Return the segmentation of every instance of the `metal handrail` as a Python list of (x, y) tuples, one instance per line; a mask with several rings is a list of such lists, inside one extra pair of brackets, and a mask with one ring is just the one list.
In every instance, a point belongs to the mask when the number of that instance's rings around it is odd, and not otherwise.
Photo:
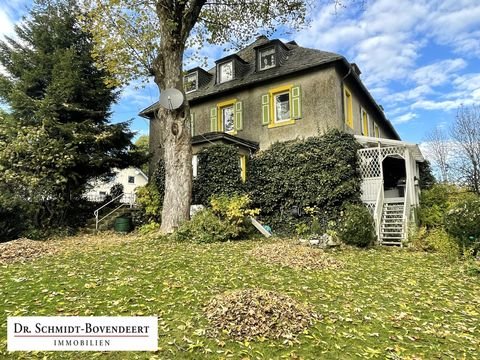
[(118, 206), (118, 207), (111, 211), (106, 215), (99, 219), (99, 214), (100, 210), (104, 208), (108, 205), (114, 202), (118, 199), (126, 195), (125, 193), (122, 193), (97, 209), (94, 211), (95, 221), (95, 230), (98, 231), (98, 227), (100, 222), (116, 211), (124, 206), (130, 206), (130, 208), (132, 208), (135, 202), (135, 196), (131, 196), (129, 203), (123, 203)]
[(409, 220), (410, 198), (410, 191), (411, 181), (408, 177), (405, 186), (404, 201), (403, 222), (403, 240), (401, 246), (403, 246), (403, 241), (407, 240), (408, 228), (409, 224)]
[(374, 212), (375, 212), (376, 233), (378, 241), (381, 242), (381, 237), (380, 239), (381, 231), (381, 219), (383, 211), (384, 200), (383, 181), (382, 181), (381, 185), (379, 188), (377, 195), (376, 203)]

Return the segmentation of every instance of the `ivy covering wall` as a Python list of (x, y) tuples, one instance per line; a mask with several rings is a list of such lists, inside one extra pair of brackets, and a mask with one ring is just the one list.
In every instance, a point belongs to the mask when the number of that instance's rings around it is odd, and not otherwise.
[(337, 130), (332, 130), (323, 136), (274, 144), (268, 149), (258, 153), (250, 160), (247, 173), (247, 185), (252, 201), (252, 206), (261, 208), (261, 218), (264, 222), (272, 227), (275, 232), (292, 233), (295, 229), (295, 224), (308, 220), (308, 216), (301, 211), (306, 207), (314, 207), (318, 208), (321, 220), (325, 226), (327, 221), (336, 219), (345, 204), (359, 202), (361, 193), (361, 180), (357, 164), (357, 151), (360, 147), (352, 135), (341, 132)]
[(198, 155), (198, 165), (197, 176), (194, 180), (193, 185), (193, 204), (209, 205), (209, 200), (212, 195), (230, 195), (244, 193), (244, 184), (241, 179), (241, 173), (239, 156), (237, 148), (233, 146), (224, 144), (216, 144), (203, 149)]

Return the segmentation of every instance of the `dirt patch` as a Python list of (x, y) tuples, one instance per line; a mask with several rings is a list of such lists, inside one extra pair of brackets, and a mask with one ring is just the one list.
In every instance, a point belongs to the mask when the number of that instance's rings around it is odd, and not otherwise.
[(3, 243), (0, 243), (0, 264), (6, 264), (18, 262), (28, 262), (46, 256), (65, 252), (76, 251), (91, 251), (126, 242), (138, 239), (136, 235), (125, 235), (112, 232), (105, 232), (95, 235), (84, 234), (63, 238), (55, 238), (42, 241), (31, 240), (26, 238), (19, 239)]
[(305, 269), (309, 270), (316, 269), (332, 269), (339, 268), (343, 266), (341, 262), (331, 257), (322, 250), (303, 245), (296, 244), (291, 242), (280, 241), (275, 243), (262, 245), (255, 248), (249, 251), (249, 255), (267, 263), (290, 267), (298, 269)]
[(214, 297), (205, 308), (206, 317), (217, 331), (224, 331), (233, 338), (241, 340), (263, 337), (273, 339), (285, 338), (291, 339), (314, 323), (320, 317), (307, 306), (299, 303), (290, 297), (276, 292), (260, 289), (247, 289), (229, 292)]

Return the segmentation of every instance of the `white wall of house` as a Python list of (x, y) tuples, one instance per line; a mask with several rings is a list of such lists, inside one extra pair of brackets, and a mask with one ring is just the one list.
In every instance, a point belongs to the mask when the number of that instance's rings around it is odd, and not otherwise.
[(125, 169), (115, 169), (116, 175), (109, 182), (97, 181), (91, 183), (92, 187), (85, 195), (88, 200), (95, 201), (102, 201), (105, 196), (109, 193), (111, 188), (114, 184), (119, 183), (123, 185), (125, 197), (124, 201), (128, 202), (131, 194), (133, 196), (136, 188), (146, 185), (148, 182), (148, 177), (139, 169), (134, 167), (130, 167)]

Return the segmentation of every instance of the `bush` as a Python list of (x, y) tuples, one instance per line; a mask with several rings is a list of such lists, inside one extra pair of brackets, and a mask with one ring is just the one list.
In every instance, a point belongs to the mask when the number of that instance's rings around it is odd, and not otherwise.
[(463, 250), (472, 249), (473, 253), (476, 254), (480, 248), (479, 241), (480, 243), (480, 199), (468, 199), (458, 203), (449, 210), (445, 217), (445, 230), (457, 240), (458, 244)]
[(13, 194), (7, 194), (4, 192), (0, 194), (0, 242), (11, 240), (18, 238), (28, 225), (27, 218), (28, 216), (27, 211), (21, 202), (17, 200)]
[(259, 213), (258, 209), (252, 210), (248, 208), (251, 201), (248, 196), (244, 195), (243, 196), (237, 195), (230, 197), (224, 195), (211, 198), (211, 207), (200, 211), (189, 221), (180, 226), (173, 236), (175, 240), (182, 241), (191, 241), (201, 243), (219, 242), (238, 239), (245, 235), (248, 231), (247, 224), (247, 217)]
[(208, 205), (211, 197), (214, 195), (231, 195), (244, 193), (244, 185), (241, 179), (241, 171), (238, 151), (236, 147), (230, 145), (220, 144), (216, 144), (202, 150), (198, 155), (198, 167), (197, 176), (193, 183), (193, 203), (196, 204)]
[(153, 173), (148, 185), (136, 188), (136, 201), (139, 206), (139, 210), (133, 213), (132, 219), (135, 227), (153, 223), (160, 223), (164, 196), (165, 184), (165, 168), (163, 160), (160, 160), (157, 164), (157, 166)]
[(360, 201), (361, 179), (357, 165), (357, 150), (361, 147), (353, 136), (333, 129), (321, 137), (312, 137), (305, 140), (299, 140), (272, 144), (271, 148), (257, 154), (251, 159), (248, 171), (247, 185), (255, 206), (262, 209), (262, 220), (275, 228), (276, 232), (292, 233), (296, 224), (308, 221), (308, 215), (303, 213), (294, 214), (293, 208), (302, 209), (309, 207), (315, 207), (319, 209), (319, 224), (327, 224), (329, 220), (336, 219), (342, 207), (349, 202)]
[(419, 220), (421, 225), (427, 227), (427, 229), (442, 226), (445, 213), (446, 213), (453, 195), (459, 190), (455, 186), (446, 184), (435, 184), (429, 189), (421, 191), (420, 202), (420, 207), (418, 211)]
[(372, 246), (376, 239), (374, 221), (369, 211), (364, 205), (348, 204), (345, 209), (340, 219), (340, 222), (337, 226), (337, 234), (340, 240), (345, 244), (360, 247)]

